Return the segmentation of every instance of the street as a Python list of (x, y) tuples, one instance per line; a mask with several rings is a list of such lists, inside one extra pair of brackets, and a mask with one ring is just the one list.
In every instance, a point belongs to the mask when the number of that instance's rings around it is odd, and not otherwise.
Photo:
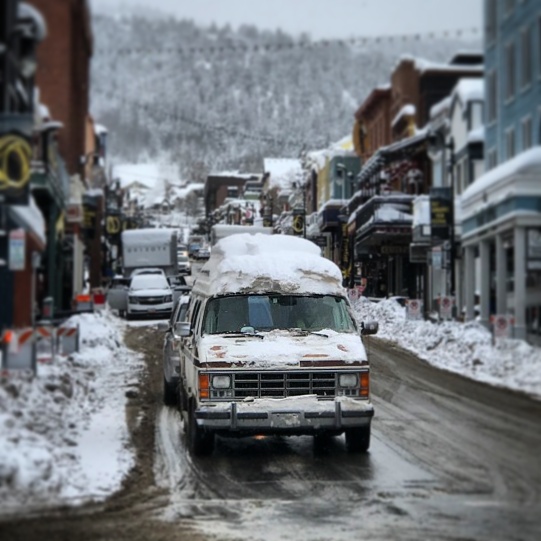
[(0, 534), (3, 541), (19, 539), (147, 539), (293, 539), (342, 540), (362, 533), (363, 539), (532, 540), (541, 536), (540, 502), (541, 470), (539, 461), (541, 404), (506, 391), (493, 388), (436, 370), (377, 338), (367, 341), (372, 367), (372, 397), (376, 410), (370, 452), (365, 455), (347, 454), (343, 437), (316, 443), (312, 437), (227, 439), (220, 438), (213, 456), (193, 460), (186, 450), (182, 424), (178, 412), (161, 404), (161, 337), (152, 324), (128, 328), (126, 344), (144, 353), (148, 369), (136, 398), (130, 401), (127, 414), (138, 463), (121, 491), (103, 504), (87, 505), (81, 509), (55, 512), (45, 520), (37, 517), (0, 524)]

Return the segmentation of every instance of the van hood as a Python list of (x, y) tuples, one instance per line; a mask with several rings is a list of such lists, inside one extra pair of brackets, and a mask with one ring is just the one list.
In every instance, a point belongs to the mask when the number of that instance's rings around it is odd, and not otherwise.
[(137, 290), (129, 289), (129, 296), (140, 297), (157, 297), (169, 295), (173, 295), (171, 289), (159, 288), (154, 289), (135, 289)]
[(263, 337), (235, 334), (204, 335), (199, 342), (198, 352), (200, 363), (210, 368), (217, 368), (229, 366), (244, 367), (256, 367), (260, 369), (268, 369), (290, 367), (317, 366), (323, 367), (334, 366), (367, 364), (366, 352), (360, 336), (355, 333), (340, 333), (327, 329), (314, 334), (302, 334), (293, 330), (279, 330), (257, 333)]

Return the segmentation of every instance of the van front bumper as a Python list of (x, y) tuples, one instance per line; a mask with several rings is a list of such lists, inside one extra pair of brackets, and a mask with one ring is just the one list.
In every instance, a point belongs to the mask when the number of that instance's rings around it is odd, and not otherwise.
[(359, 400), (343, 397), (332, 400), (319, 400), (314, 396), (278, 399), (255, 399), (251, 401), (233, 402), (203, 403), (195, 411), (196, 422), (201, 428), (214, 432), (249, 434), (307, 434), (330, 431), (338, 433), (350, 428), (369, 426), (374, 413), (374, 408), (368, 400)]

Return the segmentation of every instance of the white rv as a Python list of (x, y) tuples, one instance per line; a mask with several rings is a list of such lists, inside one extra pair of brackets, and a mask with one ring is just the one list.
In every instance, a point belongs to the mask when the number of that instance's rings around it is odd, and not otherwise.
[[(240, 436), (267, 434), (300, 435), (337, 435), (345, 432), (348, 449), (352, 451), (367, 451), (370, 440), (370, 425), (374, 410), (369, 397), (369, 364), (361, 336), (363, 332), (357, 325), (344, 289), (340, 270), (335, 264), (321, 256), (319, 247), (307, 240), (286, 235), (236, 234), (224, 238), (215, 245), (194, 286), (185, 322), (177, 323), (174, 331), (179, 337), (178, 367), (172, 369), (178, 376), (175, 381), (165, 378), (164, 396), (168, 398), (178, 389), (180, 409), (186, 423), (190, 451), (195, 454), (212, 453), (215, 435)], [(377, 325), (365, 325), (365, 333), (375, 333)]]

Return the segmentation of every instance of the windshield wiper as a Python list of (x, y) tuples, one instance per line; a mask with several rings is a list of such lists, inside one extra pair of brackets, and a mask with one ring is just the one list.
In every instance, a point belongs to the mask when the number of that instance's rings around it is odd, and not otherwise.
[(264, 339), (264, 335), (260, 334), (257, 334), (254, 332), (230, 331), (222, 331), (215, 334), (220, 334), (229, 335), (226, 337), (254, 337), (262, 339)]
[(319, 331), (311, 331), (305, 330), (298, 328), (294, 328), (290, 330), (293, 332), (296, 332), (298, 335), (303, 336), (313, 335), (320, 336), (327, 338), (330, 336)]

